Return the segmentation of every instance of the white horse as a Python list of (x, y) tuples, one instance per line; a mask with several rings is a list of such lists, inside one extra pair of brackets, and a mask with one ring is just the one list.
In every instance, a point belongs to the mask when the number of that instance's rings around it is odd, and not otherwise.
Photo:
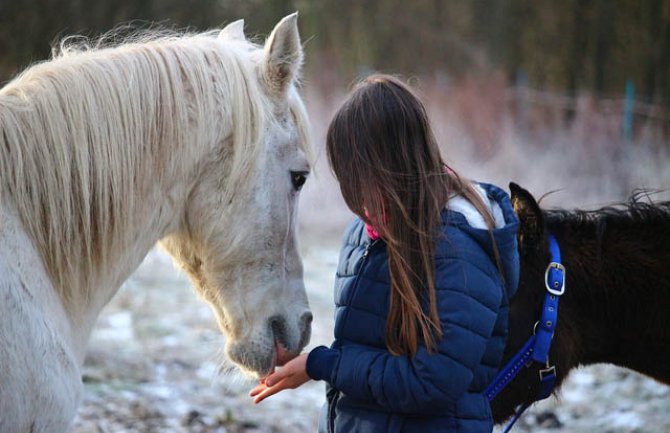
[(113, 47), (62, 47), (52, 60), (31, 67), (0, 90), (0, 433), (58, 433), (68, 431), (82, 395), (81, 371), (89, 336), (100, 311), (158, 240), (190, 277), (198, 293), (211, 305), (222, 331), (227, 335), (226, 354), (246, 371), (262, 375), (301, 351), (309, 339), (311, 318), (302, 277), (302, 266), (296, 244), (296, 200), (309, 169), (306, 111), (295, 87), (303, 57), (295, 13), (280, 21), (262, 48), (244, 38), (242, 20), (229, 25), (220, 32), (144, 37)]

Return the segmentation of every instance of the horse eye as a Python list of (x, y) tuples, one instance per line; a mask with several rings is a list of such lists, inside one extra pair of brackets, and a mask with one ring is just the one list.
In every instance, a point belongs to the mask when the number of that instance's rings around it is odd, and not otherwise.
[(295, 190), (298, 191), (300, 190), (306, 181), (308, 173), (309, 172), (303, 171), (291, 171), (291, 178), (292, 184)]

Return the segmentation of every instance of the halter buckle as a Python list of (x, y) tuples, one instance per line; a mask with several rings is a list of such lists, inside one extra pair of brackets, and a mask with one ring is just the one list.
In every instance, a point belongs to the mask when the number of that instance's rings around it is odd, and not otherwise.
[(547, 365), (547, 368), (543, 369), (540, 369), (539, 372), (540, 381), (545, 381), (548, 377), (557, 375), (556, 374), (556, 367)]
[[(545, 272), (545, 286), (547, 291), (551, 294), (557, 296), (562, 296), (565, 290), (566, 271), (564, 266), (560, 263), (554, 262), (550, 262)], [(549, 275), (552, 268), (562, 273), (563, 277), (559, 287), (553, 287), (549, 279)], [(558, 284), (557, 279), (552, 283)]]

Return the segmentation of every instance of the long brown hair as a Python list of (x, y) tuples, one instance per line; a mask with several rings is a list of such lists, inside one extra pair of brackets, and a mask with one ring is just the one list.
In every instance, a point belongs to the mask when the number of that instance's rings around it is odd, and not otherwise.
[[(366, 222), (375, 228), (387, 245), (391, 283), (389, 315), (386, 326), (386, 345), (392, 354), (415, 354), (421, 337), (429, 351), (434, 350), (435, 343), (442, 335), (436, 300), (434, 258), (435, 241), (440, 233), (441, 212), (451, 195), (460, 194), (470, 201), (484, 217), (491, 230), (494, 220), (469, 181), (464, 181), (444, 164), (425, 109), (418, 97), (400, 80), (388, 75), (373, 75), (358, 84), (333, 118), (327, 133), (327, 151), (330, 164), (339, 182), (342, 194), (349, 208)], [(426, 312), (421, 306), (425, 300), (429, 304)]]

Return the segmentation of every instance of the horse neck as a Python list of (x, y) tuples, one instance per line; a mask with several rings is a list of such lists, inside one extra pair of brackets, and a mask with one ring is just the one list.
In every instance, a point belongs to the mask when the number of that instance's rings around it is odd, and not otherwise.
[[(0, 91), (0, 188), (5, 196), (11, 199), (27, 233), (33, 240), (52, 279), (54, 287), (73, 316), (88, 316), (88, 310), (98, 311), (175, 220), (176, 206), (185, 201), (186, 182), (195, 162), (202, 157), (205, 132), (189, 126), (188, 89), (176, 86), (172, 91), (170, 77), (150, 76), (143, 80), (138, 78), (148, 74), (140, 61), (154, 52), (146, 50), (147, 56), (128, 61), (138, 56), (135, 52), (121, 53), (115, 62), (105, 61), (102, 54), (81, 60), (62, 60), (36, 67)], [(69, 61), (88, 73), (78, 75), (60, 65)], [(107, 75), (101, 76), (95, 62), (114, 70)], [(82, 76), (87, 77), (86, 85), (79, 85)], [(179, 66), (171, 65), (174, 74), (178, 74)], [(62, 88), (68, 89), (68, 95), (63, 95)]]
[[(46, 276), (40, 287), (50, 287), (58, 296), (65, 312), (77, 333), (75, 340), (85, 342), (100, 311), (155, 244), (179, 223), (188, 194), (194, 180), (197, 163), (205, 149), (191, 146), (188, 150), (175, 148), (165, 152), (169, 157), (141, 163), (133, 172), (122, 174), (112, 172), (122, 164), (102, 160), (97, 162), (98, 169), (110, 171), (96, 189), (73, 176), (56, 190), (43, 189), (32, 196), (24, 193), (34, 188), (26, 184), (36, 181), (41, 173), (47, 179), (64, 180), (55, 167), (36, 169), (23, 161), (12, 161), (10, 154), (13, 150), (4, 149), (0, 159), (3, 168), (10, 168), (12, 164), (21, 166), (22, 176), (10, 174), (11, 169), (2, 170), (7, 174), (0, 177), (0, 233), (18, 238), (17, 244), (34, 244)], [(7, 132), (11, 126), (22, 126), (23, 119), (5, 107), (1, 107), (0, 117)], [(70, 203), (72, 213), (62, 212), (58, 219), (50, 219), (54, 204)], [(38, 148), (25, 146), (24, 152), (34, 151), (36, 156), (44, 153)], [(13, 219), (19, 218), (21, 228), (8, 222)], [(7, 138), (12, 136), (6, 133), (5, 138), (7, 147), (14, 145)], [(99, 218), (100, 212), (109, 212), (104, 218)], [(129, 178), (121, 184), (117, 180), (124, 177)], [(42, 199), (40, 204), (34, 202), (35, 197)], [(47, 160), (38, 156), (32, 160)], [(85, 195), (82, 191), (86, 188), (91, 188)], [(106, 199), (98, 200), (102, 194)]]
[[(581, 355), (574, 361), (581, 364), (605, 362), (631, 368), (653, 376), (655, 368), (641, 361), (646, 358), (649, 350), (662, 351), (666, 359), (670, 354), (670, 334), (664, 324), (670, 307), (670, 281), (665, 277), (670, 259), (670, 248), (667, 242), (670, 237), (670, 217), (665, 221), (643, 222), (621, 222), (595, 221), (575, 227), (568, 221), (550, 224), (549, 230), (557, 237), (562, 251), (562, 258), (567, 270), (566, 294), (561, 300), (559, 324), (563, 329), (557, 331), (557, 337), (563, 332), (571, 340), (572, 351)], [(666, 372), (666, 380), (670, 379), (670, 372)]]

